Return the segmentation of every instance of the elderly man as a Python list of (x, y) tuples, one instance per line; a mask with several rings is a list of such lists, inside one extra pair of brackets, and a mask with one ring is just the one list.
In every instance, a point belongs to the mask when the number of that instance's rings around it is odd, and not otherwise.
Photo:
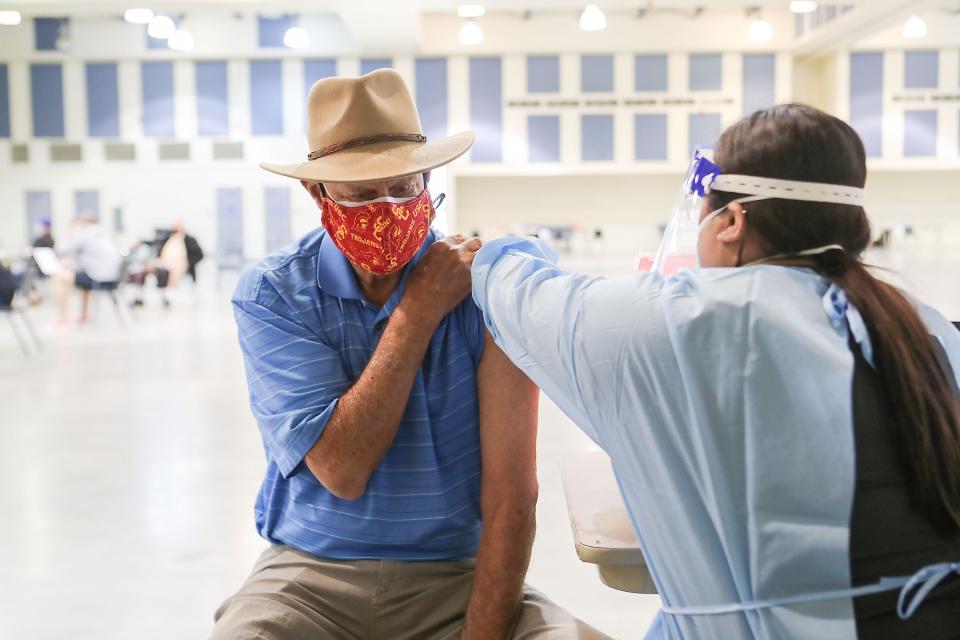
[(535, 441), (538, 390), (494, 345), (469, 294), (469, 273), (459, 255), (476, 251), (481, 243), (458, 236), (444, 239), (429, 227), (435, 213), (427, 185), (430, 170), (463, 155), (474, 141), (469, 132), (427, 144), (412, 98), (397, 72), (384, 69), (359, 78), (330, 78), (315, 83), (308, 98), (309, 161), (294, 165), (261, 165), (269, 171), (299, 179), (322, 213), (322, 227), (244, 273), (233, 298), (253, 412), (260, 426), (268, 467), (255, 507), (258, 532), (271, 543), (245, 584), (217, 611), (213, 638), (235, 640), (243, 638), (603, 638), (523, 584), (533, 538), (536, 496)]

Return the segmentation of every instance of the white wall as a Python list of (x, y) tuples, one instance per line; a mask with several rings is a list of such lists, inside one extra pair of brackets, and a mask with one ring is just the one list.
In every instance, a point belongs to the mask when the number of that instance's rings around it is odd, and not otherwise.
[(633, 175), (624, 174), (583, 176), (462, 176), (457, 179), (458, 209), (458, 227), (465, 232), (480, 231), (482, 237), (487, 239), (506, 234), (514, 225), (574, 225), (590, 235), (596, 227), (603, 230), (608, 255), (630, 261), (642, 250), (655, 251), (659, 241), (657, 225), (665, 223), (669, 215), (682, 178), (681, 174)]
[[(11, 89), (12, 141), (30, 144), (31, 164), (12, 165), (9, 140), (0, 140), (0, 248), (15, 249), (25, 238), (25, 190), (51, 189), (55, 221), (61, 225), (73, 215), (73, 190), (99, 188), (102, 214), (108, 221), (113, 209), (122, 206), (129, 238), (139, 237), (181, 215), (211, 253), (215, 243), (215, 189), (219, 186), (243, 186), (247, 252), (250, 258), (263, 254), (263, 186), (290, 185), (296, 234), (317, 226), (317, 210), (296, 183), (257, 169), (257, 160), (293, 161), (308, 152), (303, 135), (303, 57), (336, 56), (340, 74), (357, 74), (362, 51), (339, 19), (332, 15), (305, 17), (305, 25), (317, 36), (307, 52), (257, 49), (254, 13), (192, 12), (183, 24), (194, 32), (199, 46), (189, 54), (145, 50), (142, 30), (112, 18), (80, 17), (72, 25), (72, 52), (33, 52), (32, 24), (0, 31), (0, 60), (8, 64)], [(451, 168), (445, 212), (457, 230), (481, 230), (488, 238), (502, 228), (501, 221), (574, 223), (604, 226), (608, 240), (629, 253), (642, 246), (654, 248), (656, 227), (669, 212), (686, 157), (686, 115), (706, 99), (723, 112), (725, 126), (739, 118), (739, 50), (778, 50), (777, 100), (802, 99), (844, 115), (848, 90), (844, 53), (794, 65), (786, 48), (794, 30), (788, 16), (765, 9), (778, 37), (762, 47), (748, 44), (741, 34), (747, 23), (741, 10), (713, 10), (697, 19), (668, 15), (639, 20), (611, 14), (608, 31), (590, 34), (580, 32), (573, 18), (549, 13), (524, 22), (519, 16), (488, 16), (483, 22), (488, 35), (485, 45), (467, 50), (455, 43), (460, 22), (448, 14), (424, 14), (420, 55), (456, 54), (448, 58), (449, 126), (452, 133), (469, 127), (468, 55), (503, 55), (504, 102), (525, 98), (525, 52), (561, 54), (561, 97), (579, 95), (579, 51), (614, 53), (617, 97), (631, 93), (633, 52), (665, 51), (670, 53), (670, 95), (686, 95), (686, 51), (723, 49), (726, 81), (721, 95), (696, 96), (697, 105), (670, 108), (669, 164), (635, 163), (631, 159), (633, 108), (616, 107), (615, 163), (579, 163), (579, 109), (561, 113), (561, 164), (537, 166), (526, 163), (526, 108), (506, 106), (504, 112), (505, 163), (491, 167), (459, 162)], [(945, 157), (930, 161), (877, 163), (868, 188), (871, 213), (880, 221), (914, 218), (948, 221), (956, 198), (943, 187), (956, 181), (959, 173), (929, 174), (922, 170), (942, 168)], [(83, 144), (85, 161), (74, 165), (47, 163), (49, 141), (31, 139), (29, 62), (49, 60), (64, 62), (67, 141)], [(139, 63), (147, 59), (175, 59), (176, 139), (190, 143), (194, 158), (188, 163), (156, 161), (156, 140), (142, 136)], [(139, 157), (134, 164), (103, 162), (103, 141), (86, 139), (83, 63), (89, 61), (119, 61), (121, 141), (136, 143)], [(212, 161), (212, 139), (196, 137), (193, 59), (229, 59), (231, 140), (245, 145), (244, 161)], [(285, 136), (252, 137), (248, 133), (249, 93), (245, 61), (255, 57), (284, 58)], [(853, 48), (889, 48), (891, 83), (895, 84), (903, 47), (942, 47), (941, 75), (956, 88), (960, 18), (928, 12), (931, 42), (904, 42), (896, 25), (858, 44)], [(956, 153), (956, 105), (944, 103), (941, 133), (954, 142), (941, 148), (941, 155)], [(414, 89), (413, 56), (394, 55), (395, 66)]]
[[(477, 230), (486, 239), (506, 234), (511, 226), (563, 224), (582, 228), (589, 235), (595, 227), (603, 230), (606, 256), (630, 266), (639, 251), (655, 252), (659, 242), (658, 225), (666, 224), (683, 176), (679, 173), (645, 175), (491, 176), (460, 176), (457, 181), (459, 228), (466, 232)], [(945, 184), (955, 183), (959, 175), (951, 171), (881, 171), (869, 172), (866, 188), (866, 209), (877, 236), (882, 229), (911, 225), (917, 234), (915, 240), (938, 251), (960, 252), (960, 210), (954, 197), (943, 193)]]

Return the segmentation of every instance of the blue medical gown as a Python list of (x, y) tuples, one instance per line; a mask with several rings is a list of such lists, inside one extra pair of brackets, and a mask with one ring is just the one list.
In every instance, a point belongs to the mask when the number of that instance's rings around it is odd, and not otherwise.
[[(683, 272), (672, 278), (647, 273), (608, 279), (564, 272), (556, 266), (556, 253), (535, 239), (509, 239), (491, 241), (477, 254), (473, 268), (473, 295), (497, 344), (568, 416), (610, 455), (619, 486), (662, 601), (672, 607), (737, 603), (850, 587), (849, 531), (855, 479), (851, 388), (854, 362), (848, 346), (848, 324), (829, 282), (810, 270), (771, 265)], [(856, 638), (852, 601), (845, 599), (710, 616), (659, 615), (647, 637), (735, 640), (738, 638)], [(923, 306), (922, 315), (946, 349), (955, 371), (960, 371), (960, 335), (936, 312)]]

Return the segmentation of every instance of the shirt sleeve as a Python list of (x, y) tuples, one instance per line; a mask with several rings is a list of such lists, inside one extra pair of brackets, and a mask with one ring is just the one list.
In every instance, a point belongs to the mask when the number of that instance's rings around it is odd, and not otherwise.
[(628, 323), (633, 310), (626, 308), (641, 303), (643, 296), (635, 296), (638, 283), (565, 272), (556, 266), (557, 253), (536, 239), (503, 238), (487, 243), (476, 256), (473, 265), (473, 296), (496, 343), (589, 437), (602, 446), (603, 410), (613, 404), (621, 376), (620, 360), (629, 330)]
[(240, 345), (244, 360), (251, 408), (259, 426), (268, 456), (275, 462), (284, 477), (291, 475), (322, 434), (334, 411), (340, 396), (348, 390), (351, 384), (342, 367), (339, 354), (302, 323), (282, 299), (277, 298), (268, 306), (259, 302), (234, 298), (233, 303)]

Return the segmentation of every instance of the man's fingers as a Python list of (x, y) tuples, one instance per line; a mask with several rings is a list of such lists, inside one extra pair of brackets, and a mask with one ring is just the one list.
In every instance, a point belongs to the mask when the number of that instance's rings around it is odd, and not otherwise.
[(478, 237), (474, 237), (469, 239), (462, 243), (462, 247), (470, 251), (477, 252), (482, 246), (482, 242)]

